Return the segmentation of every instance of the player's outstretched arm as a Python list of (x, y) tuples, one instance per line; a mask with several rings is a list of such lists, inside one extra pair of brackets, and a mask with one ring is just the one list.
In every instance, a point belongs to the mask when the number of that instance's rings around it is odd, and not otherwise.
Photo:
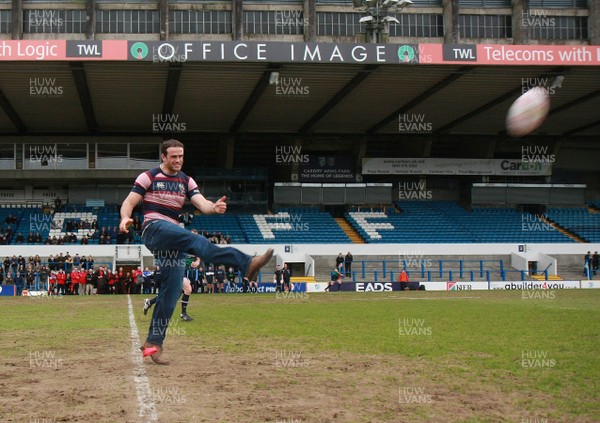
[(139, 193), (131, 192), (129, 194), (123, 202), (120, 211), (120, 219), (119, 230), (124, 233), (128, 233), (128, 227), (133, 223), (133, 219), (131, 217), (134, 207), (142, 201), (142, 197)]
[(208, 200), (201, 194), (196, 194), (190, 200), (194, 206), (204, 214), (222, 214), (226, 212), (227, 206), (225, 202), (226, 200), (226, 196), (221, 197), (217, 202), (213, 202)]

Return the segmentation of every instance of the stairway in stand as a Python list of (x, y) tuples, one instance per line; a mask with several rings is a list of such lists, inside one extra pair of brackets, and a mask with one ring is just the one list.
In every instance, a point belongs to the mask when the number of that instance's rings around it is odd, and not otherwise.
[(365, 242), (363, 238), (359, 234), (344, 218), (340, 217), (335, 218), (336, 222), (352, 242), (356, 244), (364, 244)]
[(588, 242), (570, 231), (564, 228), (554, 221), (547, 217), (543, 217), (541, 220), (549, 225), (553, 227), (558, 231), (569, 237), (574, 240), (580, 243), (583, 243)]

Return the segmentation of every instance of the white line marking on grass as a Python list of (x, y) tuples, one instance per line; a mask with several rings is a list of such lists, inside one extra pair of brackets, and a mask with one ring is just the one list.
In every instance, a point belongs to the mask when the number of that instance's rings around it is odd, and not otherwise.
[(362, 301), (371, 301), (394, 300), (450, 300), (475, 299), (481, 299), (482, 297), (467, 296), (463, 297), (407, 297), (400, 296), (396, 297), (364, 298), (338, 298), (340, 299), (332, 298), (328, 298), (328, 301), (322, 301), (325, 302), (339, 302)]
[(139, 349), (139, 335), (133, 312), (133, 308), (130, 295), (128, 295), (128, 303), (130, 327), (130, 331), (132, 346), (131, 354), (134, 365), (134, 382), (137, 394), (139, 409), (138, 416), (142, 418), (144, 422), (158, 422), (158, 416), (151, 389), (149, 380), (144, 368), (143, 358)]

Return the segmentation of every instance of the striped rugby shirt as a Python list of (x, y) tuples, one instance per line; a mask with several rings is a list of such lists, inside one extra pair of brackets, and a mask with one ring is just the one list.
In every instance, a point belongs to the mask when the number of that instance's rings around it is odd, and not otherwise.
[(145, 172), (139, 175), (135, 181), (132, 191), (143, 196), (144, 222), (144, 227), (150, 222), (154, 220), (165, 220), (174, 224), (179, 225), (178, 219), (179, 213), (185, 202), (186, 198), (192, 198), (195, 194), (200, 194), (198, 186), (192, 178), (180, 171), (174, 176), (168, 175), (163, 172), (160, 167), (156, 167)]

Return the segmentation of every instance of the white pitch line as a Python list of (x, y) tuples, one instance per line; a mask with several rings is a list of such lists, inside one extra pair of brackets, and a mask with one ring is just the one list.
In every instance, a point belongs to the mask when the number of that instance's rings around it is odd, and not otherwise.
[(139, 335), (135, 319), (130, 295), (128, 295), (128, 306), (129, 312), (130, 330), (132, 346), (131, 354), (134, 365), (134, 382), (136, 389), (137, 397), (139, 408), (138, 416), (142, 418), (144, 422), (158, 422), (158, 415), (151, 390), (150, 383), (144, 368), (143, 358), (139, 346)]

